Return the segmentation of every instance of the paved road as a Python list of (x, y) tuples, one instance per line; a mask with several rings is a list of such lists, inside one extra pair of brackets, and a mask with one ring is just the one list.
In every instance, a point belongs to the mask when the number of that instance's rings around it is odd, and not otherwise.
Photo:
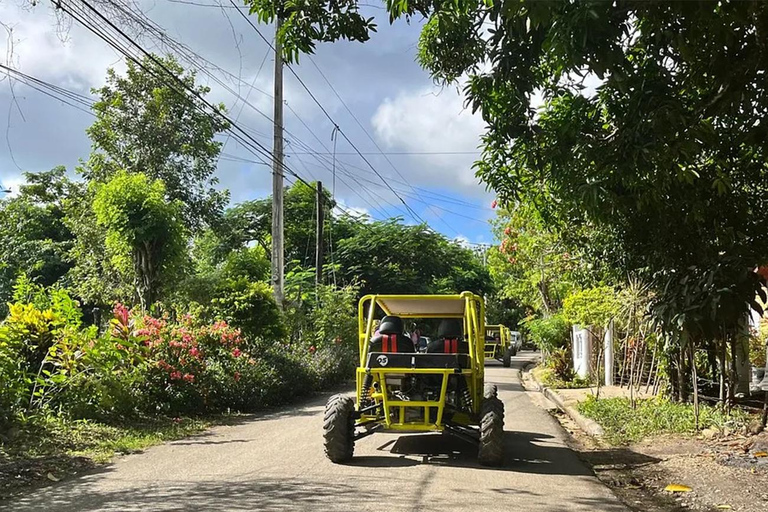
[[(120, 511), (345, 511), (626, 511), (619, 501), (600, 483), (565, 444), (564, 435), (558, 424), (532, 401), (540, 398), (523, 390), (516, 371), (490, 362), (486, 380), (497, 383), (506, 408), (506, 467), (495, 469), (482, 468), (475, 463), (476, 451), (471, 445), (436, 434), (407, 436), (376, 434), (357, 442), (354, 463), (347, 465), (333, 465), (323, 456), (321, 432), (324, 397), (278, 414), (264, 415), (235, 426), (218, 427), (201, 436), (151, 448), (142, 454), (123, 457), (100, 471), (48, 487), (0, 507), (4, 510), (61, 512)], [(521, 368), (532, 355), (524, 353), (514, 359), (514, 368)]]

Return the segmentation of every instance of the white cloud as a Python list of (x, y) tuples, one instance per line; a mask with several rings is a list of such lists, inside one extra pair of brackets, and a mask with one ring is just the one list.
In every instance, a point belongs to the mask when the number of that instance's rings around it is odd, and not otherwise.
[[(1, 197), (7, 198), (11, 198), (17, 196), (20, 190), (20, 186), (26, 182), (23, 176), (16, 174), (17, 175), (3, 176), (0, 179), (0, 191)], [(8, 194), (1, 192), (6, 189), (10, 189), (12, 193)]]
[(82, 28), (73, 25), (68, 17), (60, 15), (46, 4), (38, 5), (34, 7), (5, 3), (0, 5), (0, 18), (12, 31), (10, 36), (0, 39), (0, 51), (9, 65), (35, 77), (54, 82), (60, 86), (86, 92), (92, 87), (103, 83), (107, 66), (122, 69), (122, 63), (113, 50)]
[(345, 202), (344, 200), (337, 198), (337, 205), (334, 209), (334, 214), (338, 217), (350, 215), (355, 217), (359, 217), (364, 216), (370, 217), (370, 212), (368, 208), (353, 206)]
[[(395, 99), (387, 98), (380, 104), (371, 121), (378, 139), (382, 141), (388, 150), (418, 153), (441, 153), (445, 154), (411, 155), (414, 181), (459, 190), (469, 186), (480, 192), (472, 165), (479, 156), (480, 137), (486, 127), (479, 115), (473, 115), (469, 109), (464, 109), (464, 96), (454, 89), (427, 87), (413, 91), (401, 92)], [(466, 151), (478, 153), (472, 154), (447, 154)]]

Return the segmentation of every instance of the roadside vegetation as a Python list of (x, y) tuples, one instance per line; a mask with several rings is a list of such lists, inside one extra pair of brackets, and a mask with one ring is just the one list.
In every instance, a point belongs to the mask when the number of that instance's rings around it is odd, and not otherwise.
[[(697, 433), (697, 418), (692, 404), (676, 403), (664, 398), (654, 398), (637, 400), (634, 406), (628, 398), (607, 398), (597, 399), (590, 395), (586, 400), (578, 404), (578, 411), (599, 423), (604, 428), (605, 438), (611, 444), (622, 445), (665, 434), (681, 434), (692, 435)], [(748, 416), (738, 411), (730, 413), (724, 412), (722, 407), (702, 405), (699, 412), (698, 429), (715, 429), (720, 432), (727, 429), (734, 432), (746, 426)]]
[[(283, 304), (276, 304), (270, 284), (271, 197), (230, 205), (228, 191), (219, 189), (214, 174), (222, 145), (218, 136), (226, 127), (196, 109), (193, 102), (163, 80), (160, 65), (148, 58), (141, 67), (129, 62), (124, 76), (110, 70), (93, 109), (96, 121), (88, 130), (94, 149), (72, 173), (62, 167), (25, 172), (26, 180), (14, 196), (0, 199), (0, 397), (0, 479), (14, 479), (25, 462), (55, 460), (64, 468), (78, 456), (102, 463), (112, 456), (197, 432), (240, 413), (251, 413), (286, 404), (353, 379), (358, 356), (356, 302), (363, 293), (454, 293), (466, 290), (494, 296), (490, 275), (477, 254), (422, 225), (405, 225), (400, 218), (378, 221), (340, 211), (329, 192), (323, 189), (324, 229), (330, 240), (328, 261), (316, 285), (315, 244), (316, 184), (297, 183), (285, 190), (286, 297)], [(210, 92), (171, 58), (163, 58), (161, 64), (204, 97)]]
[[(446, 3), (428, 1), (420, 3), (397, 2), (386, 5), (389, 21), (420, 15), (426, 18), (419, 44), (418, 61), (440, 85), (463, 85), (468, 103), (488, 124), (476, 175), (498, 193), (496, 234), (501, 244), (490, 251), (489, 265), (502, 301), (517, 309), (530, 334), (550, 357), (570, 344), (567, 336), (553, 336), (552, 316), (586, 329), (599, 344), (613, 319), (621, 385), (658, 391), (676, 402), (698, 401), (699, 393), (718, 398), (729, 409), (748, 394), (749, 336), (765, 349), (764, 332), (747, 333), (746, 320), (753, 311), (763, 316), (768, 296), (768, 234), (761, 213), (768, 209), (768, 175), (764, 119), (768, 111), (768, 93), (764, 86), (766, 48), (763, 35), (766, 6), (763, 2), (520, 2), (515, 4), (479, 2)], [(327, 29), (319, 32), (292, 9), (266, 0), (248, 1), (260, 20), (288, 19), (279, 36), (287, 59), (293, 62), (322, 42), (344, 38), (366, 42), (375, 25), (354, 8), (329, 6), (314, 15), (313, 21)], [(603, 353), (596, 349), (590, 370), (599, 386)]]

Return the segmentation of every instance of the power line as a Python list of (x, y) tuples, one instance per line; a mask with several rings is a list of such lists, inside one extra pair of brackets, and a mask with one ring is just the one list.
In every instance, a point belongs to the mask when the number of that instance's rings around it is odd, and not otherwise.
[[(338, 152), (337, 155), (359, 155), (359, 154), (371, 156), (384, 155), (382, 156), (415, 155), (477, 155), (481, 153), (478, 151), (446, 151), (442, 152), (438, 151), (391, 151), (387, 152), (381, 151), (376, 152), (363, 152), (359, 153), (355, 152)], [(322, 154), (331, 154), (329, 151)]]
[[(291, 66), (286, 64), (288, 69), (299, 82), (315, 103), (347, 142), (377, 175), (400, 201), (414, 219), (422, 223), (427, 224), (425, 220), (407, 204), (405, 200), (391, 187), (387, 181), (362, 153), (349, 138), (323, 106), (297, 73)], [(274, 47), (260, 31), (256, 25), (251, 20), (241, 9), (237, 11), (267, 44), (274, 50)], [(236, 6), (234, 0), (229, 0), (232, 5)]]
[[(233, 135), (237, 141), (256, 156), (264, 156), (270, 159), (274, 160), (272, 153), (254, 138), (235, 121), (231, 119), (207, 101), (195, 90), (185, 83), (153, 55), (148, 52), (86, 1), (82, 0), (83, 5), (87, 7), (89, 11), (97, 16), (109, 27), (136, 48), (174, 81), (211, 111), (204, 109), (185, 93), (177, 88), (171, 87), (174, 91), (187, 99), (192, 105), (210, 118), (218, 117), (224, 120), (228, 126), (227, 131)], [(92, 25), (93, 19), (85, 10), (80, 9), (75, 12), (74, 5), (59, 3), (55, 4), (78, 22), (147, 72), (159, 77), (156, 70), (150, 69), (126, 48), (107, 30)], [(281, 169), (286, 170), (297, 179), (313, 190), (315, 189), (291, 168), (283, 164)], [(412, 211), (408, 205), (386, 181), (382, 179), (387, 186), (400, 200), (408, 210)], [(381, 178), (381, 176), (371, 164), (367, 162), (374, 172)], [(352, 147), (355, 145), (339, 130)], [(256, 163), (267, 164), (263, 160)]]

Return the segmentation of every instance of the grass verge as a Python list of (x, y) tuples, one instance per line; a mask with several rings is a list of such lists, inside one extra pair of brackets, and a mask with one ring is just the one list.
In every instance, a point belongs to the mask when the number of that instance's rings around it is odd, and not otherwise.
[[(674, 403), (662, 398), (656, 398), (637, 400), (634, 408), (628, 398), (604, 398), (597, 400), (590, 395), (586, 400), (578, 404), (578, 411), (599, 423), (605, 431), (605, 440), (615, 445), (622, 445), (656, 435), (667, 434), (695, 434), (695, 421), (693, 404)], [(722, 429), (726, 427), (735, 428), (743, 426), (749, 418), (744, 412), (734, 410), (730, 416), (717, 407), (700, 405), (699, 429), (712, 428)]]
[(117, 454), (134, 453), (154, 445), (199, 433), (216, 423), (221, 423), (223, 419), (172, 418), (164, 417), (140, 418), (114, 425), (85, 420), (69, 420), (53, 415), (41, 415), (29, 418), (4, 432), (0, 439), (0, 499), (6, 498), (24, 488), (44, 482), (55, 481), (107, 462)]
[(536, 378), (541, 384), (547, 387), (555, 389), (577, 389), (590, 387), (592, 384), (590, 380), (577, 377), (571, 380), (564, 380), (557, 377), (552, 369), (545, 367), (538, 367), (533, 370), (533, 372)]

